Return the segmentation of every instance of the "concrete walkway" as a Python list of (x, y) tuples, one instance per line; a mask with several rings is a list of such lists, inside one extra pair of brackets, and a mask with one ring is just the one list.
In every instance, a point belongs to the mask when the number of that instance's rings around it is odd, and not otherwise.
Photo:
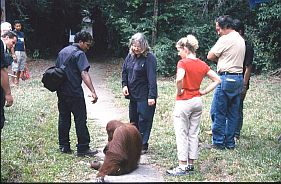
[[(93, 119), (97, 124), (105, 129), (107, 122), (114, 119), (121, 120), (128, 120), (128, 113), (127, 109), (117, 108), (114, 102), (114, 96), (111, 92), (111, 89), (106, 86), (105, 78), (106, 76), (106, 65), (102, 63), (96, 63), (91, 63), (90, 74), (97, 94), (99, 99), (97, 103), (93, 105), (90, 101), (89, 94), (89, 90), (83, 82), (83, 90), (84, 88), (88, 117), (89, 119)], [(105, 182), (164, 182), (163, 176), (158, 172), (156, 168), (152, 167), (149, 163), (149, 153), (141, 156), (140, 163), (138, 169), (137, 169), (131, 173), (119, 176), (105, 176)], [(99, 152), (97, 156), (104, 159), (104, 155), (102, 151), (103, 147), (102, 148), (98, 148)], [(107, 139), (107, 135), (105, 135), (104, 142), (105, 140), (105, 146)], [(89, 182), (95, 182), (95, 178), (94, 178)], [(121, 86), (120, 88), (120, 96), (121, 94)]]

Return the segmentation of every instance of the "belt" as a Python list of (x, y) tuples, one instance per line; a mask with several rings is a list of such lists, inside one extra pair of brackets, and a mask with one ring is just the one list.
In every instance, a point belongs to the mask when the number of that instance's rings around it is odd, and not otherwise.
[(242, 75), (242, 73), (234, 73), (224, 72), (220, 72), (219, 75)]

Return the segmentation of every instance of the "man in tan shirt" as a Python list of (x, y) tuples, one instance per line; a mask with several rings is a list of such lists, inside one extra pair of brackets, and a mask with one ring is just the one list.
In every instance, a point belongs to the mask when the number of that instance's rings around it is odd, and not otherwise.
[(216, 88), (214, 93), (213, 100), (211, 108), (212, 130), (212, 143), (211, 148), (220, 149), (234, 149), (235, 147), (234, 135), (238, 120), (239, 116), (240, 96), (241, 91), (243, 86), (243, 63), (245, 52), (245, 42), (243, 38), (234, 30), (233, 23), (233, 19), (227, 15), (217, 17), (216, 22), (216, 29), (220, 37), (214, 46), (212, 47), (207, 56), (208, 59), (217, 63), (217, 71), (219, 74), (221, 79), (221, 83)]

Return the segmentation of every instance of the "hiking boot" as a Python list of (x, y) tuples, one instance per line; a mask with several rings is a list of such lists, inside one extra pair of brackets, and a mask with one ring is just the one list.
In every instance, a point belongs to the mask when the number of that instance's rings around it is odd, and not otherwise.
[(95, 150), (88, 149), (84, 151), (77, 151), (77, 156), (80, 157), (89, 156), (90, 157), (95, 156), (98, 152), (99, 151)]
[(186, 169), (184, 170), (178, 166), (176, 168), (169, 170), (166, 171), (167, 174), (173, 176), (181, 176), (189, 174), (188, 170)]

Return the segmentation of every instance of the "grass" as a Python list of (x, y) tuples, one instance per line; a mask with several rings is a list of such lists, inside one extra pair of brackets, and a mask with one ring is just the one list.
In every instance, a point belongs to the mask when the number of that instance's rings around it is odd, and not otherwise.
[[(74, 155), (61, 154), (58, 150), (57, 135), (57, 99), (56, 94), (50, 92), (43, 88), (40, 81), (43, 70), (53, 63), (41, 60), (30, 63), (31, 80), (21, 81), (20, 86), (12, 88), (12, 93), (15, 99), (14, 106), (4, 109), (7, 121), (1, 133), (1, 182), (89, 182), (96, 172), (88, 168), (88, 164), (93, 158), (81, 158)], [(178, 177), (164, 176), (166, 181), (172, 182), (185, 181), (250, 181), (254, 182), (273, 181), (281, 181), (281, 143), (276, 140), (281, 133), (281, 81), (265, 75), (251, 77), (251, 85), (244, 102), (244, 123), (240, 142), (235, 150), (231, 151), (227, 150), (223, 151), (200, 149), (200, 155), (195, 164), (196, 170), (193, 175)], [(175, 100), (174, 78), (158, 78), (158, 84), (159, 96), (150, 141), (149, 162), (163, 172), (177, 164), (176, 148), (172, 117), (172, 113)], [(108, 73), (108, 84), (115, 95), (116, 104), (126, 108), (129, 102), (120, 96), (120, 62), (114, 62)], [(209, 115), (212, 93), (203, 97), (204, 107), (200, 128), (200, 143), (211, 143), (211, 137), (205, 131), (211, 130), (211, 121)], [(102, 147), (105, 131), (93, 120), (89, 119), (88, 124), (91, 137), (91, 147)], [(75, 149), (76, 139), (75, 128), (71, 127), (70, 137), (71, 141), (71, 147)], [(203, 85), (207, 85), (208, 79), (204, 79)]]
[[(194, 174), (187, 176), (176, 177), (164, 176), (165, 180), (171, 182), (194, 181), (227, 181), (236, 182), (247, 181), (252, 182), (275, 181), (281, 181), (281, 142), (276, 141), (281, 134), (281, 79), (270, 77), (266, 75), (260, 75), (251, 77), (251, 85), (244, 102), (244, 123), (240, 140), (235, 150), (227, 150), (219, 151), (200, 148), (199, 158), (195, 164), (196, 170)], [(158, 78), (158, 87), (159, 95), (150, 141), (151, 158), (150, 162), (157, 167), (164, 174), (166, 170), (177, 165), (176, 146), (172, 115), (175, 99), (175, 89), (174, 78)], [(203, 97), (204, 107), (201, 120), (200, 131), (200, 144), (211, 143), (211, 136), (205, 132), (211, 130), (211, 120), (209, 115), (213, 92)], [(109, 81), (113, 90), (119, 94), (120, 88), (120, 71), (115, 69)], [(127, 105), (126, 100), (115, 98), (121, 106)], [(209, 81), (205, 78), (202, 84), (205, 87)]]
[[(48, 66), (42, 61), (38, 61), (33, 63), (29, 68), (33, 79), (26, 81), (21, 81), (20, 86), (12, 88), (12, 93), (14, 97), (14, 105), (9, 108), (5, 108), (5, 114), (7, 121), (1, 133), (1, 182), (28, 182), (32, 183), (37, 182), (75, 182), (88, 181), (90, 177), (95, 171), (89, 169), (87, 164), (93, 159), (85, 157), (86, 158), (77, 157), (73, 154), (62, 154), (58, 151), (57, 128), (58, 113), (57, 108), (57, 100), (56, 93), (52, 93), (46, 90), (42, 85), (41, 81), (42, 71)], [(97, 147), (95, 140), (96, 137), (100, 137), (100, 131), (91, 132), (91, 147)], [(76, 137), (74, 126), (71, 126), (71, 147), (75, 149)], [(96, 129), (93, 120), (88, 120), (88, 126), (91, 131)]]

